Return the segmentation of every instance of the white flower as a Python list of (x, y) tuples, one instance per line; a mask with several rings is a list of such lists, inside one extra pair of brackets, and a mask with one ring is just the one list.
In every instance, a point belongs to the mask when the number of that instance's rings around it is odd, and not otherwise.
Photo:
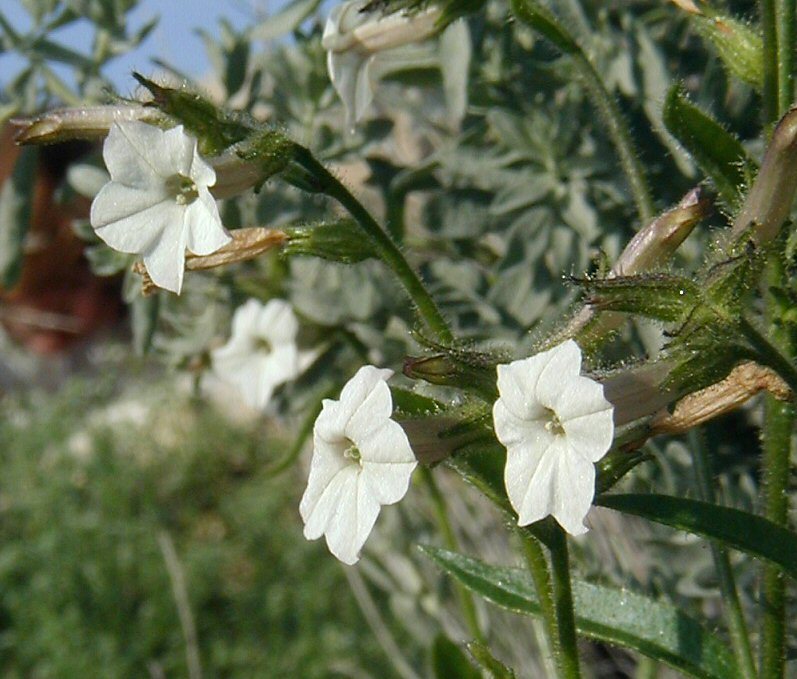
[[(327, 63), (330, 79), (346, 109), (348, 127), (361, 119), (373, 99), (375, 87), (382, 74), (383, 67), (388, 67), (393, 58), (382, 53), (412, 43), (423, 41), (432, 36), (439, 30), (438, 21), (442, 15), (442, 8), (434, 5), (414, 13), (397, 12), (384, 15), (381, 10), (367, 12), (363, 11), (371, 0), (349, 0), (334, 7), (327, 20), (322, 38), (322, 45), (327, 51)], [(464, 40), (470, 40), (463, 22), (458, 22), (456, 34), (461, 39), (463, 28), (465, 32)]]
[(392, 375), (392, 371), (364, 365), (344, 387), (339, 401), (325, 399), (314, 427), (314, 451), (307, 487), (300, 504), (300, 513), (305, 524), (304, 534), (307, 539), (316, 539), (325, 533), (327, 545), (334, 556), (346, 564), (353, 564), (359, 559), (359, 552), (371, 531), (382, 506), (398, 502), (407, 492), (411, 475), (417, 463), (406, 435), (400, 425), (391, 419), (392, 399), (386, 380)]
[(574, 535), (587, 532), (583, 522), (594, 497), (595, 464), (608, 450), (614, 437), (613, 406), (604, 398), (602, 385), (580, 374), (581, 352), (575, 341), (569, 340), (551, 349), (529, 358), (498, 366), (498, 398), (493, 409), (495, 431), (499, 440), (507, 449), (505, 484), (510, 502), (517, 512), (519, 525), (527, 525), (552, 514), (564, 529)]
[(210, 255), (231, 240), (222, 225), (216, 204), (208, 189), (216, 180), (215, 171), (199, 156), (196, 139), (186, 134), (181, 125), (166, 131), (137, 121), (120, 121), (113, 124), (103, 146), (103, 157), (112, 179), (102, 188), (92, 203), (90, 220), (98, 236), (117, 251), (142, 255), (145, 266), (153, 282), (160, 287), (179, 293), (182, 285), (186, 249), (197, 255)]
[(246, 403), (255, 409), (262, 410), (268, 405), (275, 388), (298, 377), (315, 357), (315, 353), (299, 351), (296, 344), (298, 322), (290, 305), (283, 300), (272, 299), (265, 306), (253, 298), (236, 310), (233, 318), (231, 336), (227, 344), (210, 353), (214, 371), (221, 380), (235, 386), (241, 393)]

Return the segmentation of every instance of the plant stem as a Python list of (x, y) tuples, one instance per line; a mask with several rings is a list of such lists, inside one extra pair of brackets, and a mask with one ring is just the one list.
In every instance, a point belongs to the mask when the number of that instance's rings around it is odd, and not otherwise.
[[(754, 679), (757, 675), (753, 653), (749, 642), (750, 636), (738, 595), (736, 584), (727, 551), (718, 542), (710, 541), (709, 544), (718, 578), (719, 586), (725, 609), (732, 647), (740, 670), (744, 679)], [(706, 448), (704, 433), (693, 428), (688, 435), (698, 489), (699, 498), (707, 502), (715, 502), (716, 500), (712, 484), (711, 462)]]
[[(778, 401), (767, 395), (765, 402), (763, 441), (763, 492), (764, 516), (781, 526), (787, 526), (788, 500), (787, 489), (792, 432), (795, 420), (795, 410), (792, 404)], [(764, 569), (761, 591), (762, 611), (760, 677), (784, 677), (785, 663), (786, 597), (784, 576), (777, 567), (766, 565)]]
[(428, 328), (441, 343), (447, 344), (453, 342), (453, 336), (449, 327), (433, 299), (417, 274), (408, 263), (401, 251), (390, 237), (379, 225), (370, 214), (342, 183), (335, 178), (304, 146), (296, 145), (294, 160), (318, 182), (318, 190), (335, 199), (345, 208), (358, 223), (371, 242), (381, 260), (394, 272), (415, 305), (419, 314)]
[[(449, 518), (445, 500), (429, 468), (424, 466), (420, 466), (421, 477), (431, 497), (439, 528), (447, 548), (452, 551), (459, 551), (458, 541)], [(457, 581), (455, 587), (466, 624), (472, 636), (481, 643), (486, 645), (486, 640), (479, 625), (475, 602), (470, 591)]]
[(746, 318), (742, 318), (740, 328), (742, 333), (756, 352), (756, 361), (773, 369), (789, 386), (797, 394), (797, 369), (793, 364), (774, 343), (769, 340), (755, 325)]
[(607, 90), (602, 80), (584, 51), (556, 15), (534, 0), (510, 0), (514, 15), (549, 39), (561, 50), (572, 57), (594, 106), (600, 115), (618, 154), (620, 162), (627, 179), (642, 226), (648, 223), (654, 218), (654, 209), (643, 167), (635, 150), (627, 123), (614, 98)]
[(775, 0), (759, 0), (759, 11), (761, 27), (763, 38), (763, 48), (762, 52), (763, 68), (762, 96), (764, 124), (766, 125), (774, 122), (778, 116), (778, 102), (779, 98), (778, 77), (779, 72), (778, 65), (778, 55), (777, 42), (778, 34), (776, 25)]
[(777, 49), (777, 76), (778, 117), (783, 116), (793, 104), (794, 90), (793, 72), (794, 68), (795, 32), (795, 0), (775, 0), (775, 6)]
[(527, 530), (521, 531), (522, 541), (527, 567), (534, 583), (540, 605), (540, 609), (544, 628), (549, 645), (553, 652), (554, 658), (561, 677), (565, 676), (561, 666), (561, 649), (559, 641), (559, 633), (550, 574), (548, 565), (540, 542)]
[(575, 620), (571, 584), (568, 547), (565, 532), (556, 524), (551, 531), (551, 539), (548, 545), (551, 553), (551, 562), (553, 575), (556, 616), (557, 616), (562, 669), (564, 676), (576, 678), (580, 676)]

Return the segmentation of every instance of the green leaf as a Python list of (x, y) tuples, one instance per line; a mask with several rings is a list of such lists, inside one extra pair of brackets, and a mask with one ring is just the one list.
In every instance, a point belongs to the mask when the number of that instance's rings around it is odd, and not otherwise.
[(0, 286), (10, 289), (18, 282), (22, 269), (23, 245), (30, 226), (33, 187), (35, 182), (38, 155), (35, 149), (23, 148), (18, 158), (11, 175), (0, 190)]
[[(669, 605), (629, 591), (623, 591), (574, 580), (573, 591), (577, 630), (583, 635), (607, 643), (633, 649), (658, 661), (666, 663), (689, 676), (716, 679), (726, 679), (740, 675), (728, 650), (726, 643), (706, 630), (695, 620)], [(530, 577), (525, 570), (490, 565), (463, 555), (432, 547), (422, 547), (422, 551), (447, 572), (477, 594), (500, 606), (519, 613), (535, 616), (540, 614), (538, 597)]]
[(515, 675), (514, 671), (495, 658), (489, 648), (480, 642), (470, 642), (465, 645), (471, 655), (490, 675), (494, 679), (515, 679)]
[(433, 676), (437, 679), (481, 679), (481, 674), (469, 661), (467, 657), (461, 649), (444, 635), (440, 634), (434, 640), (431, 650), (431, 661)]
[(663, 108), (663, 118), (667, 128), (689, 152), (705, 174), (710, 178), (725, 201), (734, 208), (740, 205), (748, 179), (748, 173), (752, 168), (753, 164), (738, 139), (728, 132), (717, 122), (694, 105), (689, 102), (682, 85), (675, 85), (669, 92)]
[(797, 578), (797, 534), (762, 517), (740, 510), (691, 499), (652, 494), (623, 494), (602, 496), (595, 500), (595, 504), (622, 512), (640, 516), (653, 521), (712, 539), (749, 554), (772, 562), (793, 578)]

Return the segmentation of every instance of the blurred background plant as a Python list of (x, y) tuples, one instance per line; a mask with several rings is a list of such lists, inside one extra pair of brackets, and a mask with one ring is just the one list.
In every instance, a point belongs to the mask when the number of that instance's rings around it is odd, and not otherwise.
[[(443, 543), (432, 524), (435, 492), (419, 482), (403, 504), (384, 513), (357, 570), (340, 568), (319, 544), (305, 544), (296, 510), (304, 476), (296, 464), (320, 399), (334, 393), (363, 361), (394, 367), (423, 348), (401, 291), (373, 260), (353, 266), (273, 252), (238, 267), (188, 274), (184, 294), (143, 297), (129, 257), (108, 249), (87, 226), (87, 204), (106, 179), (96, 146), (78, 147), (41, 193), (44, 151), (6, 147), (7, 178), (0, 195), (1, 319), (12, 337), (22, 309), (39, 313), (21, 320), (72, 339), (56, 345), (20, 341), (50, 356), (38, 360), (3, 338), (0, 509), (0, 665), (7, 676), (199, 676), (327, 676), (423, 676), (459, 656), (443, 640), (468, 638), (457, 611), (457, 592), (413, 546)], [(335, 169), (410, 254), (468, 348), (526, 355), (579, 296), (562, 276), (604, 272), (649, 215), (619, 168), (616, 145), (579, 76), (577, 65), (493, 0), (466, 19), (471, 40), (404, 46), (381, 72), (374, 103), (354, 130), (345, 130), (344, 111), (328, 78), (320, 28), (329, 8), (314, 0), (294, 0), (270, 16), (240, 29), (227, 22), (200, 32), (211, 68), (206, 74), (186, 73), (160, 59), (151, 69), (163, 82), (189, 82), (218, 103), (272, 122)], [(756, 78), (733, 63), (704, 19), (664, 0), (567, 0), (554, 6), (586, 51), (631, 128), (655, 212), (672, 205), (704, 178), (687, 140), (665, 110), (675, 87), (737, 135), (748, 156), (759, 161), (763, 150)], [(0, 93), (0, 120), (57, 106), (105, 102), (119, 86), (104, 75), (110, 61), (146, 41), (154, 21), (129, 32), (126, 18), (137, 2), (25, 0), (32, 27), (22, 32), (0, 14), (0, 49), (20, 55), (25, 64)], [(582, 577), (667, 599), (717, 626), (722, 615), (711, 555), (703, 542), (627, 516), (596, 508), (589, 540), (576, 541), (573, 567)], [(208, 394), (221, 388), (204, 374), (209, 351), (225, 341), (232, 311), (249, 297), (265, 299), (287, 298), (302, 320), (301, 344), (320, 348), (321, 357), (306, 374), (277, 393), (265, 417), (237, 417)], [(112, 297), (127, 301), (129, 313), (95, 314), (83, 325), (74, 305), (53, 306), (33, 293), (20, 296), (39, 230), (51, 224), (42, 200), (60, 206), (58, 233), (77, 248), (81, 266), (115, 282), (85, 303), (106, 310)], [(755, 406), (710, 424), (704, 440), (714, 464), (724, 505), (752, 510), (759, 492)], [(225, 227), (281, 227), (330, 218), (325, 201), (282, 184), (268, 183), (260, 191), (221, 203)], [(441, 479), (462, 550), (489, 562), (518, 565), (512, 542), (478, 494)], [(544, 636), (534, 622), (477, 603), (477, 616), (496, 656), (526, 677), (549, 676)], [(625, 490), (699, 496), (686, 437), (659, 437), (643, 449), (650, 460), (622, 483)], [(585, 672), (592, 677), (667, 676), (671, 671), (604, 644), (584, 642)], [(600, 362), (657, 354), (663, 342), (660, 324), (635, 319), (619, 331)], [(695, 272), (715, 232), (699, 228), (674, 257), (674, 264)], [(744, 609), (750, 614), (758, 593), (750, 561), (733, 561)], [(59, 43), (50, 35), (74, 21), (95, 31), (89, 49)], [(755, 16), (755, 2), (714, 2), (716, 12), (745, 21)], [(713, 223), (719, 226), (736, 206), (722, 193)], [(53, 254), (40, 268), (60, 266)], [(790, 658), (797, 645), (789, 629)], [(138, 357), (123, 351), (133, 341)]]

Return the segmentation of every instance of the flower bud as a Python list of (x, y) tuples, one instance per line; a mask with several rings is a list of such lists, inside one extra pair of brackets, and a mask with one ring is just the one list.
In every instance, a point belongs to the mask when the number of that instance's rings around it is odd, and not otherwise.
[[(443, 386), (451, 386), (475, 392), (487, 401), (492, 402), (497, 396), (497, 389), (495, 381), (495, 365), (488, 361), (481, 361), (469, 360), (466, 354), (457, 355), (453, 353), (420, 358), (410, 357), (405, 358), (403, 372), (406, 376), (415, 379), (421, 379), (432, 384)], [(484, 358), (481, 354), (476, 356)]]
[(797, 108), (793, 108), (780, 120), (774, 131), (758, 174), (732, 227), (731, 236), (732, 244), (749, 233), (756, 244), (761, 245), (775, 238), (790, 212), (797, 186)]
[[(711, 203), (699, 186), (687, 193), (675, 207), (665, 212), (639, 231), (627, 245), (606, 277), (606, 286), (611, 286), (610, 280), (643, 273), (664, 265), (691, 232), (698, 222), (707, 216), (711, 209)], [(596, 308), (591, 304), (582, 307), (553, 342), (570, 337), (577, 337), (582, 345), (586, 346), (620, 326), (624, 320), (622, 314), (606, 311), (596, 318)], [(633, 292), (633, 284), (629, 282), (629, 286)]]
[(326, 260), (350, 264), (357, 263), (376, 256), (370, 241), (356, 222), (350, 219), (342, 219), (332, 222), (324, 222), (286, 228), (288, 240), (282, 252), (286, 255), (298, 255), (319, 257)]
[(165, 117), (157, 109), (146, 107), (140, 104), (128, 103), (124, 104), (55, 109), (36, 116), (11, 119), (10, 124), (18, 129), (14, 140), (19, 144), (52, 144), (76, 139), (87, 140), (103, 139), (115, 122), (130, 121), (139, 121), (155, 124), (165, 121)]

